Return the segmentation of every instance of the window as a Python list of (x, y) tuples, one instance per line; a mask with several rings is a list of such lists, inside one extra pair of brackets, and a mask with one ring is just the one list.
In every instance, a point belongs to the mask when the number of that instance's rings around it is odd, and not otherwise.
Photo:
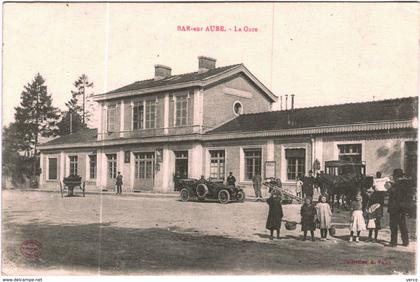
[(70, 164), (70, 175), (78, 175), (78, 157), (76, 156), (69, 156)]
[(246, 149), (248, 150), (244, 150), (245, 160), (245, 179), (248, 180), (252, 180), (252, 178), (256, 175), (261, 175), (261, 149)]
[(362, 156), (361, 158), (362, 152), (362, 145), (360, 144), (340, 144), (342, 145), (338, 145), (339, 153), (339, 160), (350, 161), (362, 161)]
[(140, 129), (144, 128), (144, 108), (143, 103), (135, 105), (134, 104), (133, 111), (133, 129)]
[(49, 158), (48, 161), (48, 179), (51, 180), (56, 180), (57, 178), (57, 158)]
[(185, 95), (181, 96), (177, 96), (176, 99), (176, 126), (183, 126), (187, 125), (188, 107), (188, 95)]
[(225, 151), (223, 150), (216, 150), (214, 151), (210, 151), (210, 177), (215, 179), (222, 180), (224, 179), (225, 175)]
[(135, 178), (145, 179), (149, 179), (153, 178), (154, 170), (153, 166), (154, 164), (154, 155), (153, 151), (148, 153), (136, 153), (135, 156)]
[(97, 156), (95, 155), (89, 155), (89, 178), (92, 179), (96, 179), (97, 161)]
[(242, 102), (237, 101), (235, 103), (234, 101), (233, 108), (234, 114), (238, 116), (239, 115), (243, 113), (243, 107), (241, 103)]
[(107, 113), (107, 131), (110, 132), (115, 132), (117, 127), (116, 126), (116, 106), (114, 105), (112, 106), (108, 106)]
[(108, 178), (115, 179), (117, 175), (117, 155), (115, 154), (107, 154), (108, 164)]
[(146, 101), (146, 128), (155, 128), (156, 112), (156, 101), (154, 100), (148, 100), (150, 101)]
[(294, 180), (298, 177), (303, 177), (305, 174), (305, 149), (285, 149), (285, 154), (287, 162), (287, 180), (293, 181)]

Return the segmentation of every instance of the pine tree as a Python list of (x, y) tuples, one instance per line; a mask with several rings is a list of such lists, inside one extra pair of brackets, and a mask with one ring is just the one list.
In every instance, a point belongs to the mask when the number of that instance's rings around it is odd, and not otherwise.
[(74, 112), (78, 114), (82, 117), (82, 124), (87, 124), (92, 114), (88, 111), (88, 107), (86, 105), (86, 98), (92, 94), (88, 93), (90, 88), (93, 88), (93, 83), (89, 82), (88, 77), (83, 73), (74, 83), (75, 91), (71, 91), (72, 97), (69, 102), (65, 103), (68, 108), (69, 112)]
[(38, 141), (40, 136), (45, 137), (55, 136), (57, 132), (57, 128), (56, 124), (59, 118), (59, 110), (52, 105), (52, 98), (48, 93), (44, 78), (38, 73), (32, 82), (27, 84), (21, 94), (21, 99), (20, 106), (15, 108), (15, 124), (21, 148), (27, 157), (33, 156), (35, 158), (33, 162), (33, 176), (38, 175), (37, 164), (37, 149)]

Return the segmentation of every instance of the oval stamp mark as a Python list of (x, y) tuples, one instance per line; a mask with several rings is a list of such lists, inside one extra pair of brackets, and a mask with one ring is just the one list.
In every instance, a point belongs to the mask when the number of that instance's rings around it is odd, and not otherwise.
[(26, 240), (21, 244), (20, 249), (22, 255), (28, 258), (38, 258), (41, 254), (42, 245), (39, 241), (35, 240)]

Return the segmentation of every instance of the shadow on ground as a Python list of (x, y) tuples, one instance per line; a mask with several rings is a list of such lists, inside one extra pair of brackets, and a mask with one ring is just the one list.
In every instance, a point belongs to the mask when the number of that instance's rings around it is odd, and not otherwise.
[[(249, 241), (221, 236), (214, 236), (203, 234), (195, 230), (188, 230), (176, 227), (166, 228), (151, 228), (147, 229), (118, 227), (112, 222), (100, 224), (54, 225), (46, 221), (32, 222), (28, 224), (17, 224), (9, 221), (3, 223), (3, 257), (18, 267), (28, 267), (36, 269), (62, 269), (73, 270), (83, 269), (102, 274), (172, 274), (176, 273), (203, 274), (301, 274), (375, 274), (414, 273), (415, 254), (402, 250), (384, 248), (378, 244), (365, 244), (361, 247), (344, 242), (344, 238), (335, 242), (303, 242), (294, 236), (286, 236), (281, 240)], [(37, 240), (42, 243), (41, 256), (37, 259), (29, 259), (20, 254), (20, 244), (26, 240)], [(367, 259), (374, 260), (385, 259), (391, 263), (387, 265), (351, 265), (348, 260)], [(5, 275), (14, 273), (9, 273), (3, 269)], [(261, 233), (257, 237), (265, 238)]]

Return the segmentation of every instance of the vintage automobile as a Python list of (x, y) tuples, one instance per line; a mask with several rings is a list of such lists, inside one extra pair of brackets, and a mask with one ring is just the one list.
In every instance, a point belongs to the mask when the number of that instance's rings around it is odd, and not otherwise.
[(210, 179), (206, 180), (207, 179), (180, 179), (178, 183), (180, 190), (180, 197), (181, 201), (185, 202), (194, 199), (198, 199), (199, 201), (203, 201), (207, 199), (213, 199), (218, 200), (221, 204), (226, 204), (231, 201), (235, 201), (242, 202), (245, 200), (245, 194), (243, 190), (239, 187), (229, 186), (225, 185), (222, 181), (214, 181)]

